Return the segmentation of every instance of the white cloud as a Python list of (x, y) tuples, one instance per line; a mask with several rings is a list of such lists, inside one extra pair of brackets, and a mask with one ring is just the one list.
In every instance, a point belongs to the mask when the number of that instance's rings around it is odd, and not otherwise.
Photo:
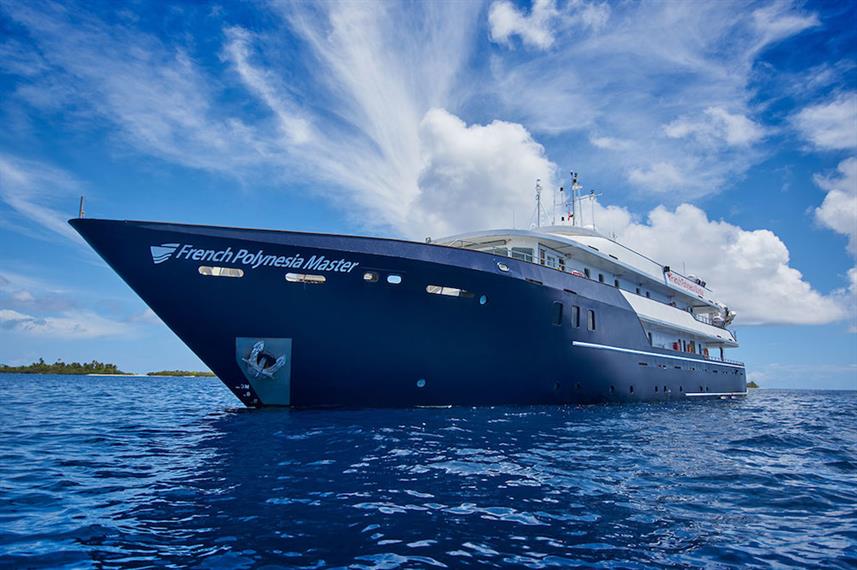
[(492, 40), (502, 43), (509, 44), (513, 36), (518, 35), (525, 45), (541, 49), (547, 49), (554, 43), (553, 30), (555, 21), (559, 14), (554, 0), (534, 0), (530, 14), (526, 15), (513, 4), (506, 0), (499, 0), (491, 5), (488, 16)]
[(704, 110), (703, 116), (695, 120), (684, 117), (675, 120), (664, 126), (664, 133), (671, 138), (685, 138), (693, 135), (701, 142), (708, 145), (724, 143), (730, 146), (747, 146), (759, 141), (763, 136), (763, 130), (761, 126), (740, 113), (732, 113), (721, 107), (710, 107)]
[(599, 228), (616, 233), (619, 240), (659, 262), (679, 268), (686, 266), (687, 272), (704, 278), (711, 289), (739, 315), (737, 322), (741, 324), (823, 324), (845, 318), (845, 310), (836, 295), (825, 296), (814, 289), (799, 271), (789, 265), (789, 251), (780, 238), (769, 230), (747, 230), (723, 221), (710, 220), (703, 210), (688, 204), (683, 204), (672, 210), (660, 206), (650, 212), (646, 223), (629, 223), (623, 227), (614, 215), (602, 224), (602, 218), (607, 216), (600, 207), (596, 215)]
[(775, 1), (768, 5), (755, 10), (752, 14), (752, 22), (754, 27), (760, 34), (758, 41), (758, 50), (762, 49), (767, 45), (799, 33), (807, 29), (820, 25), (819, 19), (815, 13), (802, 13), (795, 11), (793, 3), (788, 1)]
[(0, 328), (38, 337), (70, 339), (83, 339), (121, 335), (128, 333), (128, 327), (123, 323), (107, 319), (97, 314), (86, 311), (70, 311), (57, 316), (39, 317), (8, 309), (0, 309)]
[[(536, 134), (582, 132), (593, 145), (576, 145), (572, 140), (569, 152), (579, 164), (589, 164), (588, 174), (617, 186), (627, 181), (642, 191), (679, 190), (686, 200), (721, 191), (765, 156), (760, 144), (764, 139), (764, 128), (753, 120), (756, 92), (751, 86), (760, 53), (774, 43), (813, 27), (819, 21), (814, 14), (804, 13), (785, 3), (768, 4), (751, 18), (740, 15), (745, 6), (729, 2), (687, 3), (688, 2), (614, 3), (608, 24), (599, 33), (582, 36), (557, 28), (552, 50), (521, 57), (517, 54), (493, 60), (494, 93), (509, 120), (520, 122)], [(649, 177), (639, 175), (658, 163), (671, 164), (682, 176), (660, 177), (661, 183), (673, 179), (674, 187), (651, 187)], [(628, 143), (622, 149), (601, 138), (607, 132), (610, 138)], [(610, 150), (609, 162), (602, 154), (604, 149)], [(668, 132), (663, 127), (678, 120)], [(626, 173), (624, 181), (617, 174)]]
[(589, 142), (597, 148), (608, 150), (626, 150), (632, 146), (629, 141), (607, 136), (602, 136), (590, 135)]
[(816, 175), (814, 179), (817, 185), (827, 192), (824, 201), (815, 211), (816, 220), (833, 230), (848, 237), (848, 250), (853, 256), (857, 256), (857, 156), (841, 161), (837, 168), (838, 174), (831, 176)]
[(607, 3), (592, 3), (581, 0), (568, 0), (562, 8), (557, 7), (556, 0), (534, 0), (528, 16), (508, 0), (496, 0), (490, 7), (488, 17), (491, 38), (495, 42), (511, 46), (512, 38), (517, 35), (525, 46), (543, 50), (550, 48), (554, 43), (556, 31), (579, 27), (596, 31), (604, 27), (609, 19), (611, 11)]
[(80, 238), (65, 221), (70, 215), (65, 215), (50, 206), (64, 200), (70, 211), (74, 211), (75, 195), (79, 185), (72, 177), (63, 171), (41, 162), (25, 160), (0, 153), (0, 199), (17, 214), (45, 229), (76, 242), (80, 242)]
[(423, 232), (433, 232), (437, 235), (457, 233), (480, 227), (510, 226), (514, 217), (521, 226), (527, 226), (529, 214), (534, 211), (534, 187), (537, 179), (541, 179), (548, 197), (557, 167), (545, 157), (544, 148), (532, 139), (528, 131), (518, 124), (496, 121), (486, 125), (467, 125), (459, 118), (442, 109), (432, 109), (422, 120), (420, 132), (422, 168), (419, 179), (420, 194), (413, 207), (409, 225)]
[[(851, 157), (840, 162), (835, 175), (824, 176), (817, 173), (814, 178), (817, 185), (828, 193), (822, 203), (815, 211), (816, 220), (823, 225), (848, 238), (847, 250), (857, 260), (857, 157)], [(857, 265), (847, 272), (847, 285), (841, 289), (837, 293), (850, 318), (849, 331), (857, 334)]]
[(857, 149), (857, 92), (849, 92), (841, 94), (826, 102), (807, 107), (796, 114), (793, 120), (794, 124), (801, 134), (818, 149), (829, 150)]
[(34, 40), (41, 55), (41, 69), (33, 68), (15, 93), (33, 105), (53, 110), (60, 103), (75, 111), (76, 120), (109, 121), (118, 128), (115, 132), (127, 143), (148, 154), (192, 167), (231, 173), (237, 168), (257, 163), (265, 146), (271, 144), (268, 132), (250, 133), (246, 125), (216, 105), (217, 79), (206, 75), (182, 47), (169, 47), (159, 39), (118, 23), (108, 24), (72, 6), (11, 2), (4, 7), (11, 19), (25, 28)]
[(690, 183), (677, 167), (671, 163), (667, 162), (659, 162), (643, 168), (635, 168), (630, 171), (628, 175), (629, 181), (639, 186), (654, 192), (666, 192), (675, 188), (688, 185)]
[(289, 100), (279, 96), (277, 91), (271, 86), (277, 79), (268, 71), (259, 69), (250, 64), (251, 50), (250, 45), (252, 38), (251, 34), (240, 28), (234, 27), (226, 30), (227, 42), (225, 48), (227, 59), (231, 61), (246, 86), (261, 99), (273, 111), (279, 122), (282, 135), (287, 138), (289, 143), (300, 144), (307, 142), (313, 135), (311, 126), (307, 118), (303, 117), (301, 111)]

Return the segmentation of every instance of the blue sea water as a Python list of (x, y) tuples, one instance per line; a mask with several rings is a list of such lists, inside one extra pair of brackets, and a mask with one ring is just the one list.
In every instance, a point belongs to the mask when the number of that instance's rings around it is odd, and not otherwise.
[(190, 566), (202, 568), (301, 567), (391, 568), (492, 566), (545, 567), (857, 567), (857, 392), (755, 391), (745, 400), (608, 406), (314, 411), (244, 410), (215, 379), (149, 379), (0, 375), (0, 567), (108, 567)]

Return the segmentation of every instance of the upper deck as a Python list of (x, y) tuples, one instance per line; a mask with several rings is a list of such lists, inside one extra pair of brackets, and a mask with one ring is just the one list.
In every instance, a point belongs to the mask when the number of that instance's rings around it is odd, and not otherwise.
[[(621, 289), (629, 300), (637, 311), (642, 319), (661, 324), (668, 322), (671, 328), (689, 330), (729, 346), (738, 346), (733, 333), (725, 328), (730, 312), (700, 280), (681, 274), (610, 238), (591, 229), (574, 226), (550, 226), (532, 230), (502, 229), (460, 234), (432, 241), (437, 244), (492, 253), (543, 265), (608, 284)], [(661, 318), (663, 314), (671, 314), (670, 308), (678, 309), (670, 320)], [(690, 315), (695, 326), (688, 327), (683, 319)], [(657, 302), (667, 311), (659, 310)]]

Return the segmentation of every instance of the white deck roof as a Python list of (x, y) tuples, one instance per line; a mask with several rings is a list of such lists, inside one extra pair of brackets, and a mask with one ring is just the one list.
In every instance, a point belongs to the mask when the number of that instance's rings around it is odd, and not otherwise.
[(508, 229), (502, 229), (468, 233), (452, 236), (433, 241), (438, 244), (465, 247), (511, 238), (531, 238), (559, 251), (600, 266), (615, 267), (618, 273), (638, 276), (641, 281), (648, 281), (668, 290), (672, 294), (681, 295), (693, 304), (710, 306), (714, 308), (722, 308), (721, 304), (714, 299), (711, 291), (699, 285), (675, 271), (670, 270), (671, 280), (667, 278), (663, 265), (591, 229), (571, 226), (547, 226), (535, 231)]
[(688, 312), (623, 290), (621, 292), (642, 321), (668, 328), (672, 330), (679, 330), (697, 336), (703, 337), (712, 343), (721, 344), (727, 347), (737, 347), (738, 345), (733, 335), (729, 330), (721, 328), (698, 321)]

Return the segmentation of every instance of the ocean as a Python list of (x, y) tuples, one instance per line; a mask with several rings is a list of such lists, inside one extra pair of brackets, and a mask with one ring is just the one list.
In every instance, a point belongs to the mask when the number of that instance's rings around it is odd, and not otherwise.
[(857, 567), (857, 392), (755, 390), (744, 400), (593, 406), (310, 411), (244, 410), (215, 378), (130, 378), (0, 375), (0, 567), (96, 568), (186, 566), (201, 568), (429, 568), (486, 567), (684, 568)]

